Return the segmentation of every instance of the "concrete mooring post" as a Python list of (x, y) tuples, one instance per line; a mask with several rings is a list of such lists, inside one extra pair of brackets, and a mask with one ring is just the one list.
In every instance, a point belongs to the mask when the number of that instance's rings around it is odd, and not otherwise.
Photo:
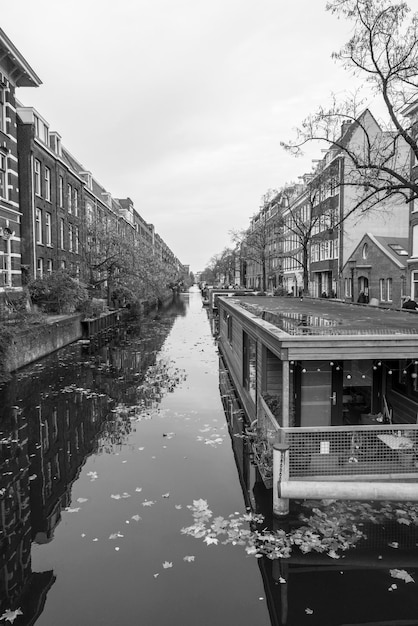
[(281, 498), (281, 482), (288, 482), (289, 476), (289, 444), (276, 441), (273, 445), (273, 515), (281, 517), (285, 516), (289, 514), (289, 498)]

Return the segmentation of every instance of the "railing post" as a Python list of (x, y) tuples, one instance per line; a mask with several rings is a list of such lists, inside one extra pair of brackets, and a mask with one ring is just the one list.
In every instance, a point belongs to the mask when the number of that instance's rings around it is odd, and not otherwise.
[(289, 444), (280, 441), (276, 435), (276, 440), (273, 446), (273, 515), (280, 517), (288, 515), (289, 511), (289, 498), (281, 498), (281, 481), (289, 481)]
[(289, 427), (289, 414), (290, 406), (289, 408), (290, 384), (290, 373), (289, 362), (289, 360), (282, 361), (282, 427)]

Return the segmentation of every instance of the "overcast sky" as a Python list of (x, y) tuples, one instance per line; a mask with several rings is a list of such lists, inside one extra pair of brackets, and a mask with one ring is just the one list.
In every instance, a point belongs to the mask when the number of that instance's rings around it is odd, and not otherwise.
[[(303, 159), (295, 159), (283, 151), (279, 141), (291, 139), (294, 127), (320, 103), (326, 103), (332, 91), (342, 95), (351, 85), (349, 75), (330, 58), (349, 37), (349, 26), (326, 12), (323, 0), (86, 0), (21, 0), (2, 4), (2, 27), (44, 83), (38, 88), (19, 88), (17, 96), (27, 106), (33, 106), (62, 137), (63, 144), (114, 197), (131, 197), (138, 212), (151, 223), (180, 260), (196, 272), (207, 265), (211, 257), (230, 245), (229, 231), (246, 228), (268, 188), (278, 188), (311, 169), (311, 159), (321, 155), (312, 153)], [(418, 0), (411, 0), (408, 4), (417, 11)]]

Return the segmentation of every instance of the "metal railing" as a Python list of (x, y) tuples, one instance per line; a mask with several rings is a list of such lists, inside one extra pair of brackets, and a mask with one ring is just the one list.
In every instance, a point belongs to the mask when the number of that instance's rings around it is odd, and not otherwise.
[(389, 479), (402, 476), (418, 477), (418, 425), (406, 424), (377, 426), (349, 426), (298, 428), (282, 428), (284, 438), (289, 445), (289, 478), (302, 478), (325, 477), (339, 479), (353, 477)]
[(275, 441), (279, 440), (289, 445), (289, 479), (309, 479), (316, 478), (342, 480), (355, 476), (364, 479), (388, 479), (405, 477), (418, 478), (418, 424), (392, 424), (365, 426), (294, 427), (282, 428), (271, 412), (264, 399), (259, 395), (258, 402), (258, 415), (257, 430), (271, 450)]

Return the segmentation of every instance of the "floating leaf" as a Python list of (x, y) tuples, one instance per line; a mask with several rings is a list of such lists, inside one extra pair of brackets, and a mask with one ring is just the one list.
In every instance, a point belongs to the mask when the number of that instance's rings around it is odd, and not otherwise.
[(1, 620), (9, 621), (12, 624), (19, 615), (23, 615), (23, 613), (19, 607), (18, 609), (17, 609), (13, 611), (11, 609), (7, 609), (0, 617), (0, 621)]
[(138, 522), (138, 521), (142, 520), (142, 517), (140, 515), (136, 514), (134, 515), (133, 515), (131, 519), (132, 519)]
[(142, 504), (144, 507), (148, 507), (152, 506), (155, 502), (155, 501), (148, 500), (150, 501), (146, 501), (142, 502)]
[(208, 545), (212, 545), (212, 544), (216, 545), (220, 542), (219, 541), (216, 537), (210, 536), (206, 536), (204, 540), (204, 542)]
[(189, 556), (185, 556), (183, 559), (184, 561), (189, 562), (193, 562), (195, 560), (195, 556), (191, 556), (191, 555)]
[(162, 565), (164, 569), (172, 568), (173, 567), (173, 563), (172, 562), (165, 561)]
[(415, 582), (415, 581), (406, 570), (395, 569), (391, 569), (390, 572), (391, 576), (394, 578), (400, 579), (405, 581), (405, 583)]
[(77, 502), (82, 503), (87, 502), (88, 500), (87, 498), (83, 498), (81, 497), (77, 499)]
[(109, 536), (109, 539), (115, 539), (120, 538), (125, 536), (122, 534), (118, 531), (119, 532), (113, 533)]
[(305, 608), (305, 613), (309, 615), (312, 615), (313, 614), (313, 610), (309, 608)]
[(66, 512), (73, 513), (78, 512), (80, 511), (80, 507), (73, 508), (67, 507), (64, 509)]
[(162, 498), (169, 498), (170, 494), (168, 493), (164, 493), (166, 494), (162, 494)]

